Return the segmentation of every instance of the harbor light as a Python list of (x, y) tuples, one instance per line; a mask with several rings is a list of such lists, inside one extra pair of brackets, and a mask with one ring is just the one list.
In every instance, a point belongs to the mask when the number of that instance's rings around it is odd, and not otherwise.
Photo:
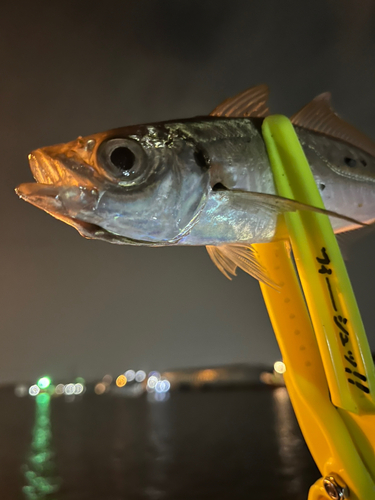
[(42, 377), (38, 380), (37, 384), (40, 389), (45, 389), (49, 387), (51, 383), (51, 379), (49, 377), (45, 376), (43, 377)]
[(281, 374), (285, 373), (286, 369), (286, 368), (285, 364), (281, 361), (276, 361), (274, 364), (274, 371), (279, 374)]
[(117, 377), (116, 382), (117, 387), (124, 387), (126, 385), (127, 381), (127, 377), (124, 375), (122, 374)]
[(34, 397), (38, 395), (40, 392), (40, 387), (39, 389), (38, 385), (34, 384), (35, 385), (30, 386), (29, 390), (29, 394)]

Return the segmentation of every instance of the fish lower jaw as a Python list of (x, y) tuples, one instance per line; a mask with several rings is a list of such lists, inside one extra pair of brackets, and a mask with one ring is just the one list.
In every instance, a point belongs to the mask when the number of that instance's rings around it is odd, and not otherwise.
[(85, 212), (93, 212), (96, 208), (99, 197), (99, 192), (94, 189), (90, 189), (79, 186), (61, 186), (53, 184), (29, 183), (19, 185), (16, 189), (16, 193), (20, 198), (49, 213), (56, 216), (76, 217)]
[(22, 199), (31, 203), (31, 199), (44, 197), (47, 198), (56, 198), (61, 190), (61, 187), (51, 183), (41, 183), (24, 183), (18, 186), (15, 190), (17, 195)]

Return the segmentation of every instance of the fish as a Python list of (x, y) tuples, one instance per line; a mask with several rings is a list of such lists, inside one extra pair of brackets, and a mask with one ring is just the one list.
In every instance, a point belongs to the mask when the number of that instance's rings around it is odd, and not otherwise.
[(156, 247), (165, 246), (205, 246), (213, 262), (228, 279), (236, 275), (237, 267), (271, 286), (275, 285), (260, 263), (253, 245), (289, 238), (279, 221), (282, 213), (301, 210), (312, 211), (329, 215), (334, 232), (340, 234), (375, 222), (375, 143), (336, 114), (331, 105), (330, 93), (321, 94), (290, 118), (307, 159), (326, 209), (309, 206), (277, 195), (271, 167), (262, 135), (262, 122), (269, 113), (268, 104), (269, 88), (264, 84), (248, 89), (220, 104), (208, 116), (129, 126), (78, 138), (70, 142), (37, 149), (29, 154), (29, 163), (35, 182), (21, 184), (15, 190), (19, 197), (73, 227), (84, 237), (119, 244)]

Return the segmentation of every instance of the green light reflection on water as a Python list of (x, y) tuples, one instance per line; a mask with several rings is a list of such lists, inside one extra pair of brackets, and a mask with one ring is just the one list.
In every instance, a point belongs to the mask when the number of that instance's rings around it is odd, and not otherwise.
[(52, 437), (50, 415), (50, 395), (47, 393), (41, 393), (35, 399), (35, 421), (32, 433), (32, 440), (29, 455), (22, 469), (26, 483), (22, 490), (26, 499), (31, 500), (50, 500), (54, 499), (60, 485), (60, 481), (56, 473), (56, 469), (54, 461), (54, 454), (51, 447), (51, 439)]

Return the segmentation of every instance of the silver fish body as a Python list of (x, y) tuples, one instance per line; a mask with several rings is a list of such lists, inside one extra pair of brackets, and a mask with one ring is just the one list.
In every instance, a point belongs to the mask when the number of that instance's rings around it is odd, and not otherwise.
[[(229, 121), (204, 124), (209, 129), (202, 144), (211, 160), (210, 181), (211, 191), (199, 222), (180, 243), (198, 245), (205, 244), (218, 245), (228, 243), (259, 243), (271, 241), (274, 237), (276, 231), (277, 215), (264, 210), (259, 213), (258, 208), (237, 195), (237, 191), (276, 194), (272, 171), (260, 129), (260, 120), (233, 119)], [(375, 209), (375, 158), (366, 152), (346, 143), (300, 127), (295, 127), (297, 135), (302, 145), (327, 210), (342, 214), (362, 222), (369, 222), (374, 219)], [(342, 219), (331, 217), (332, 226), (336, 233), (343, 232), (358, 227)], [(187, 124), (198, 142), (201, 136), (198, 126)], [(215, 186), (221, 186), (217, 192)]]
[[(169, 245), (201, 245), (221, 247), (225, 245), (248, 245), (272, 241), (277, 233), (278, 215), (292, 206), (277, 199), (271, 168), (261, 131), (262, 117), (227, 117), (217, 112), (216, 116), (127, 127), (78, 139), (69, 143), (35, 150), (29, 157), (31, 170), (37, 183), (23, 184), (16, 189), (20, 197), (76, 228), (83, 236), (123, 244), (158, 246)], [(307, 157), (327, 210), (342, 215), (331, 219), (335, 232), (342, 232), (358, 227), (352, 219), (365, 223), (375, 220), (375, 159), (372, 153), (342, 139), (295, 124), (295, 129)]]

